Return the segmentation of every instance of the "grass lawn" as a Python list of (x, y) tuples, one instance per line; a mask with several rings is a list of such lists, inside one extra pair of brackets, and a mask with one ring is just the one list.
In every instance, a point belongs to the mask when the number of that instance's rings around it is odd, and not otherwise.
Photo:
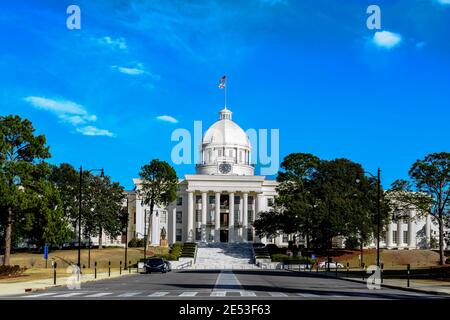
[[(11, 255), (11, 264), (28, 268), (22, 275), (13, 277), (0, 277), (0, 283), (10, 283), (22, 281), (28, 281), (53, 278), (53, 271), (51, 267), (51, 260), (57, 261), (57, 278), (70, 276), (66, 272), (66, 268), (71, 264), (76, 264), (78, 257), (78, 250), (56, 250), (49, 253), (48, 268), (45, 268), (45, 261), (42, 253), (15, 253)], [(107, 248), (102, 249), (91, 249), (91, 268), (88, 268), (88, 249), (81, 249), (81, 258), (82, 274), (94, 273), (94, 262), (97, 262), (97, 272), (100, 273), (108, 272), (108, 262), (111, 261), (111, 271), (118, 271), (120, 266), (120, 260), (123, 268), (125, 263), (124, 258), (125, 248)], [(143, 258), (144, 248), (128, 248), (127, 260), (134, 264), (140, 259)], [(150, 247), (147, 251), (147, 256), (152, 256), (156, 254), (164, 254), (169, 252), (169, 247)]]
[[(90, 254), (91, 268), (94, 268), (94, 262), (96, 261), (99, 268), (108, 268), (108, 262), (111, 261), (111, 267), (115, 268), (119, 268), (120, 262), (125, 263), (124, 259), (125, 249), (123, 248), (109, 248), (108, 247), (101, 249), (92, 249)], [(11, 265), (19, 265), (22, 267), (37, 269), (38, 268), (45, 268), (45, 261), (42, 253), (16, 253), (11, 255)], [(48, 266), (50, 269), (52, 260), (56, 261), (58, 268), (66, 267), (71, 264), (76, 264), (78, 257), (78, 250), (56, 250), (49, 253)], [(143, 257), (144, 252), (144, 248), (128, 248), (127, 260), (131, 261), (133, 264)], [(147, 256), (152, 256), (156, 254), (164, 254), (169, 252), (169, 247), (150, 247), (147, 251)], [(87, 268), (88, 268), (88, 249), (81, 249), (81, 266)]]
[[(411, 264), (411, 268), (423, 268), (433, 266), (437, 266), (439, 261), (439, 254), (431, 250), (383, 250), (382, 248), (380, 257), (385, 269), (390, 269), (405, 268), (407, 264)], [(334, 250), (331, 254), (332, 259), (346, 265), (347, 261), (351, 268), (359, 267), (359, 260), (360, 250), (351, 250), (343, 249), (341, 250)], [(371, 265), (376, 265), (376, 249), (365, 249), (363, 252), (363, 261), (366, 266)], [(324, 260), (327, 256), (318, 256), (319, 260)]]

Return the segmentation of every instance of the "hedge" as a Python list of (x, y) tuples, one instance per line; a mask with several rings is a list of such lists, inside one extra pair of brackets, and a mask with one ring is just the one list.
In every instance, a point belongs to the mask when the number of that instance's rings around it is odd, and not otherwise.
[(0, 265), (0, 276), (13, 276), (22, 274), (26, 269), (24, 266), (23, 268), (18, 265), (11, 266), (9, 265)]

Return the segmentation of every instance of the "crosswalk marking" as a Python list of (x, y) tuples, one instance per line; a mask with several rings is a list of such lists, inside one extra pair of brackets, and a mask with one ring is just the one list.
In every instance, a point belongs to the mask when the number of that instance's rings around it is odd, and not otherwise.
[(153, 293), (147, 296), (157, 297), (160, 297), (165, 296), (169, 294), (169, 292), (155, 292)]
[(85, 294), (85, 292), (70, 292), (72, 293), (68, 293), (54, 296), (52, 297), (58, 298), (67, 297), (71, 297), (79, 295)]
[(118, 295), (118, 297), (130, 297), (135, 296), (141, 293), (142, 292), (130, 292), (126, 293)]
[(255, 292), (251, 291), (240, 291), (241, 296), (256, 296)]
[(85, 296), (86, 297), (90, 298), (93, 297), (91, 298), (97, 297), (101, 297), (113, 294), (110, 292), (104, 292), (102, 293), (98, 293)]
[(198, 292), (184, 292), (179, 295), (180, 296), (196, 296)]
[(222, 297), (226, 296), (226, 291), (214, 291), (209, 295), (212, 296), (218, 296)]
[(46, 292), (48, 293), (43, 293), (28, 295), (20, 296), (23, 298), (31, 298), (47, 296), (54, 295), (58, 293), (56, 292)]
[(284, 293), (280, 292), (269, 292), (269, 294), (273, 297), (287, 297), (288, 295)]

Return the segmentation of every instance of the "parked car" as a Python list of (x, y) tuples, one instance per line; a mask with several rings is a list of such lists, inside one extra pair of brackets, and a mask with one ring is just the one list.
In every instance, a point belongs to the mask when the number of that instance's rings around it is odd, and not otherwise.
[(171, 263), (169, 261), (165, 260), (164, 261), (166, 265), (167, 269), (168, 272), (172, 271)]
[(170, 265), (167, 261), (161, 258), (151, 258), (147, 260), (146, 260), (144, 264), (144, 272), (146, 273), (157, 272), (166, 273), (166, 272), (171, 270)]
[(340, 263), (333, 261), (329, 262), (323, 261), (318, 264), (319, 269), (320, 268), (328, 268), (328, 264), (330, 269), (343, 268), (345, 267)]

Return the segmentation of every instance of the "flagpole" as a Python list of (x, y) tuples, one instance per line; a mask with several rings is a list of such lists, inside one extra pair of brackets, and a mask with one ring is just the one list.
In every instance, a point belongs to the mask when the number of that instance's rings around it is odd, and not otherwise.
[(227, 83), (225, 83), (224, 94), (224, 105), (226, 109), (227, 106)]

